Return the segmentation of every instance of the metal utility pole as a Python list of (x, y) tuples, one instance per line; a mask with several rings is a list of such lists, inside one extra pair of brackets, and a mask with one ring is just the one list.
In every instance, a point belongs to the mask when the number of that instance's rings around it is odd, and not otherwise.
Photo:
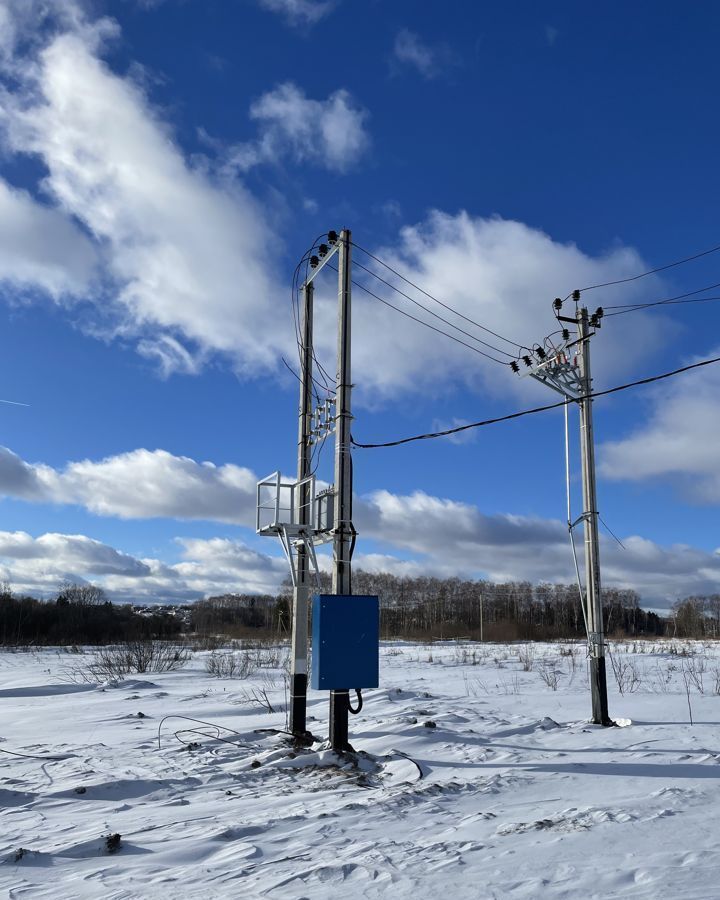
[(613, 725), (608, 712), (604, 628), (600, 578), (598, 512), (596, 493), (595, 461), (591, 395), (592, 385), (590, 362), (590, 327), (587, 307), (578, 311), (577, 322), (579, 343), (580, 385), (579, 397), (582, 468), (584, 538), (585, 542), (586, 602), (589, 636), (591, 693), (593, 723), (603, 725)]
[[(295, 737), (302, 738), (307, 734), (306, 711), (307, 691), (308, 603), (311, 590), (311, 573), (309, 556), (306, 544), (302, 541), (297, 544), (296, 578), (293, 593), (291, 652), (290, 719), (290, 730)], [(311, 474), (311, 439), (313, 423), (312, 388), (313, 310), (314, 283), (309, 281), (303, 287), (303, 303), (298, 441), (297, 479), (300, 484), (298, 524), (301, 528), (311, 526), (311, 484), (306, 480)]]
[[(332, 592), (338, 595), (350, 595), (352, 591), (351, 576), (351, 552), (354, 533), (352, 522), (352, 491), (353, 487), (351, 447), (351, 232), (345, 228), (341, 233), (339, 241), (338, 288), (338, 326), (335, 435), (335, 458), (334, 477), (335, 483)], [(329, 720), (330, 742), (333, 750), (342, 751), (350, 748), (348, 741), (349, 687), (331, 691)]]

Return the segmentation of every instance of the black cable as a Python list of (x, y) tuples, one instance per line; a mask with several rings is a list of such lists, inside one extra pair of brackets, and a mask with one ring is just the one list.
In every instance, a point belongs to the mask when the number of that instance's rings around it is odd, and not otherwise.
[(360, 263), (355, 262), (354, 265), (371, 275), (390, 288), (417, 306), (424, 311), (438, 319), (460, 333), (498, 353), (502, 353), (514, 359), (516, 355), (487, 342), (466, 331), (422, 304), (418, 301), (399, 289), (391, 283)]
[(355, 242), (351, 240), (352, 245), (383, 266), (411, 286), (438, 304), (466, 321), (521, 350), (527, 348), (482, 325), (476, 321), (466, 316), (447, 304), (432, 295), (411, 281), (388, 264)]
[(602, 517), (598, 511), (598, 517), (600, 521), (608, 532), (610, 534), (623, 550), (627, 549), (622, 542), (609, 527)]
[[(492, 361), (504, 366), (510, 365), (507, 361), (498, 359), (489, 354), (434, 326), (418, 318), (395, 306), (386, 300), (376, 294), (363, 285), (351, 279), (352, 284), (374, 298), (397, 312), (426, 327), (442, 335), (443, 335)], [(338, 271), (328, 263), (328, 267), (334, 271)]]
[(360, 713), (363, 707), (362, 689), (355, 689), (356, 694), (358, 702), (356, 707), (353, 707), (348, 698), (348, 709), (351, 714), (356, 715)]
[[(647, 271), (625, 278), (609, 282), (588, 286), (580, 289), (581, 293), (599, 288), (617, 285), (635, 281), (648, 276), (695, 260), (714, 253), (720, 251), (720, 244), (710, 249)], [(566, 300), (572, 296), (572, 292), (564, 299)]]
[(704, 297), (697, 297), (693, 295), (715, 288), (720, 287), (720, 283), (693, 291), (656, 301), (651, 301), (639, 303), (616, 305), (604, 307), (605, 310), (618, 310), (614, 312), (607, 313), (604, 315), (611, 316), (619, 315), (652, 307), (664, 305), (677, 305), (691, 303), (698, 303), (718, 300), (720, 297), (716, 296)]
[[(481, 427), (514, 419), (533, 414), (563, 407), (567, 401), (560, 402), (517, 412), (508, 415), (472, 423), (441, 431), (419, 435), (382, 443), (364, 444), (358, 443), (351, 437), (352, 446), (363, 449), (371, 449), (396, 446), (416, 441), (437, 438), (464, 431), (473, 428)], [(675, 370), (628, 383), (598, 392), (593, 392), (588, 396), (591, 400), (638, 386), (647, 384), (671, 377), (688, 371), (720, 362), (720, 356), (679, 368)], [(587, 398), (583, 397), (578, 400), (573, 400), (570, 402), (580, 402)]]
[(62, 761), (67, 759), (76, 758), (76, 754), (52, 755), (54, 756), (28, 754), (1, 748), (0, 747), (0, 752), (22, 758), (47, 761)]
[[(228, 727), (182, 715), (168, 715), (162, 718), (158, 726), (158, 749), (161, 749), (161, 728), (165, 721), (172, 718), (177, 718), (216, 729), (218, 735), (221, 728), (224, 730), (237, 735), (243, 737), (242, 733)], [(175, 735), (186, 732), (192, 731), (192, 729), (180, 729)], [(217, 736), (217, 740), (225, 740)]]

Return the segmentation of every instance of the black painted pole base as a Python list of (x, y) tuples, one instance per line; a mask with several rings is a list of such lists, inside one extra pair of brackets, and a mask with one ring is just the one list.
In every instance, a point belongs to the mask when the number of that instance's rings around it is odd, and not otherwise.
[(352, 751), (353, 749), (349, 743), (348, 730), (349, 704), (349, 689), (330, 691), (330, 707), (329, 738), (332, 749), (339, 752)]
[(609, 717), (606, 675), (606, 662), (604, 657), (590, 657), (590, 673), (592, 704), (592, 718), (593, 724), (599, 724), (605, 726), (614, 726), (615, 722)]
[(305, 737), (307, 733), (306, 711), (307, 705), (307, 674), (296, 674), (291, 677), (290, 710), (290, 730), (294, 736), (301, 738)]

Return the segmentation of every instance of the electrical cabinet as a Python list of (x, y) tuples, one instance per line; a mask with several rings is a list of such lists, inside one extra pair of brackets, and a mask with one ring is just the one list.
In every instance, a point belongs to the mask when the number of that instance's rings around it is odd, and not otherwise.
[(334, 690), (378, 687), (379, 682), (379, 600), (377, 596), (363, 595), (335, 595), (322, 594), (313, 596), (311, 687), (316, 690)]

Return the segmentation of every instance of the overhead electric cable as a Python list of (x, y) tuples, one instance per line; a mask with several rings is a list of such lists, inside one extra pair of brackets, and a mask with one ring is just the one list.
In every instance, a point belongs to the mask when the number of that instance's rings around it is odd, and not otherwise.
[(442, 316), (436, 313), (406, 293), (402, 291), (390, 282), (383, 278), (375, 272), (356, 261), (354, 265), (377, 279), (417, 306), (424, 311), (446, 324), (460, 333), (498, 353), (504, 354), (513, 359), (516, 358), (516, 354), (495, 346), (477, 337), (471, 333), (461, 328)]
[[(359, 443), (351, 438), (353, 446), (362, 449), (371, 449), (397, 446), (417, 441), (442, 437), (472, 429), (515, 419), (533, 414), (563, 407), (567, 401), (564, 400), (553, 404), (524, 410), (503, 416), (459, 426), (441, 431), (417, 435), (387, 442), (367, 444)], [(597, 392), (593, 392), (589, 395), (589, 399), (594, 399), (622, 391), (630, 388), (656, 382), (692, 370), (720, 362), (720, 356), (676, 369), (672, 371), (649, 377)], [(580, 402), (576, 400), (571, 402)]]
[[(490, 334), (510, 344), (519, 349), (527, 349), (522, 345), (490, 329), (460, 312), (431, 294), (413, 282), (397, 270), (369, 251), (353, 241), (352, 245), (365, 254), (386, 268), (399, 278), (444, 308), (473, 325)], [(360, 265), (356, 261), (355, 265)]]
[(703, 302), (710, 299), (717, 299), (713, 297), (698, 297), (696, 296), (710, 290), (720, 288), (720, 281), (691, 291), (654, 301), (644, 301), (635, 303), (619, 304), (604, 306), (604, 310), (620, 310), (607, 315), (617, 315), (634, 310), (663, 305), (671, 305), (686, 302)]
[[(449, 333), (442, 330), (418, 318), (394, 305), (385, 299), (376, 294), (360, 283), (353, 280), (352, 284), (374, 298), (397, 312), (426, 327), (440, 334), (445, 336), (492, 361), (504, 366), (510, 365), (507, 361), (498, 359), (478, 348), (471, 345)], [(336, 271), (338, 270), (328, 263), (328, 267)]]
[[(632, 282), (668, 269), (679, 266), (703, 257), (720, 251), (720, 245), (709, 249), (641, 273), (621, 279), (603, 283), (591, 285), (580, 289), (580, 293), (602, 288)], [(572, 291), (565, 299), (566, 301), (572, 295)]]

